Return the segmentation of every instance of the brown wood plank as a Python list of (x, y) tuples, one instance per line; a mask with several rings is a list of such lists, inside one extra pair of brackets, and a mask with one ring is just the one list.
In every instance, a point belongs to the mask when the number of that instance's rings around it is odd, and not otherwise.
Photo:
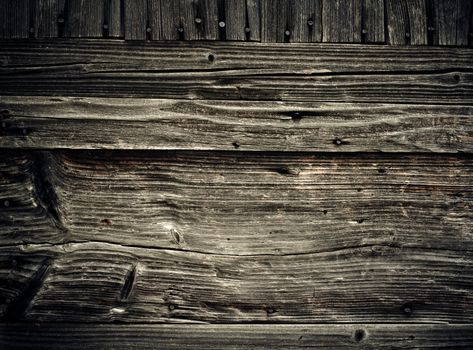
[(323, 33), (323, 42), (341, 43), (356, 42), (361, 42), (362, 22), (361, 20), (362, 0), (324, 0), (322, 13)]
[(134, 0), (132, 1), (125, 1), (124, 11), (125, 11), (124, 17), (125, 19), (125, 40), (144, 40), (147, 38), (148, 26), (148, 9), (147, 0)]
[(363, 0), (362, 5), (362, 42), (371, 43), (385, 43), (385, 8), (384, 10), (385, 0)]
[(68, 10), (67, 17), (68, 19), (66, 29), (66, 36), (71, 37), (94, 37), (99, 38), (103, 36), (106, 5), (107, 7), (106, 0), (79, 0), (77, 1), (70, 1), (68, 4)]
[(387, 11), (388, 43), (392, 45), (427, 45), (427, 31), (428, 27), (427, 22), (427, 15), (426, 0), (386, 0)]
[(13, 39), (28, 38), (30, 34), (30, 15), (29, 0), (2, 0), (0, 3), (0, 38), (7, 39)]
[(284, 44), (226, 43), (169, 43), (161, 42), (147, 45), (101, 41), (71, 42), (67, 41), (44, 44), (40, 40), (26, 44), (5, 42), (0, 48), (4, 63), (0, 69), (0, 95), (40, 94), (51, 95), (179, 98), (194, 99), (234, 99), (325, 102), (354, 102), (458, 104), (472, 104), (472, 61), (473, 53), (471, 49), (430, 48), (418, 49), (346, 45), (293, 44), (289, 52)]
[(65, 10), (65, 0), (38, 0), (36, 16), (37, 36), (40, 38), (55, 38), (64, 36), (65, 27), (67, 22)]
[(153, 349), (160, 348), (184, 350), (189, 349), (285, 349), (350, 349), (368, 348), (375, 349), (452, 349), (465, 350), (473, 348), (473, 327), (469, 325), (415, 325), (384, 324), (313, 325), (309, 324), (295, 325), (176, 325), (125, 325), (47, 324), (10, 324), (0, 326), (0, 346), (9, 349), (44, 349), (51, 350), (67, 348), (71, 350), (89, 348), (118, 349), (122, 348), (135, 349)]
[(238, 140), (240, 150), (271, 151), (368, 152), (374, 151), (393, 152), (473, 152), (471, 139), (473, 132), (473, 107), (374, 104), (302, 103), (289, 103), (218, 101), (152, 100), (133, 99), (30, 97), (26, 100), (22, 97), (3, 97), (0, 103), (3, 125), (0, 129), (0, 148), (37, 148), (180, 149), (234, 150), (233, 143)]

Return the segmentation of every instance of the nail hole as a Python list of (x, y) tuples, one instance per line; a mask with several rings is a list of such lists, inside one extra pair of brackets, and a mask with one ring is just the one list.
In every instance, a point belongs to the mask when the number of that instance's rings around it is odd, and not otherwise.
[(209, 54), (208, 57), (208, 61), (210, 62), (214, 62), (215, 60), (215, 56), (213, 54)]
[(386, 171), (384, 168), (378, 168), (378, 172), (379, 174), (383, 174), (387, 172)]
[(360, 224), (362, 224), (364, 221), (364, 219), (359, 219), (357, 222)]
[(459, 81), (460, 80), (460, 76), (457, 74), (456, 73), (453, 77), (455, 81)]
[(240, 143), (238, 141), (234, 141), (232, 144), (236, 149), (240, 147)]
[(323, 214), (326, 215), (327, 215), (328, 211), (327, 210), (323, 210)]
[(300, 171), (300, 169), (298, 168), (293, 168), (284, 167), (276, 169), (277, 172), (282, 175), (286, 175), (295, 176), (299, 175)]
[(357, 192), (361, 192), (363, 190), (361, 188), (357, 188)]
[(299, 112), (295, 112), (291, 114), (291, 117), (293, 121), (300, 121), (302, 118), (302, 114)]
[(266, 311), (268, 315), (271, 315), (277, 312), (276, 311), (274, 308), (270, 307), (266, 309)]
[(411, 303), (407, 303), (402, 306), (402, 310), (405, 315), (408, 316), (412, 315), (413, 311), (413, 308)]
[(7, 207), (11, 206), (10, 205), (10, 202), (7, 200), (4, 201), (4, 206)]
[(109, 219), (103, 219), (99, 222), (102, 222), (100, 223), (108, 226), (112, 225), (112, 221)]
[(343, 144), (343, 141), (342, 140), (337, 138), (338, 139), (334, 139), (333, 142), (333, 144), (339, 146)]
[(364, 330), (362, 329), (357, 329), (354, 334), (354, 338), (356, 342), (360, 342), (364, 339), (366, 334)]
[(173, 304), (169, 304), (168, 307), (169, 310), (172, 311), (176, 309), (177, 307), (177, 306)]

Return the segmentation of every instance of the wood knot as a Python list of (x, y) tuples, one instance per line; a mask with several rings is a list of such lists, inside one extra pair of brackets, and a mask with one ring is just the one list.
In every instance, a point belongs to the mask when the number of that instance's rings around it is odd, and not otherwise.
[(110, 226), (112, 225), (112, 221), (109, 219), (103, 219), (99, 222), (103, 225)]
[(276, 172), (282, 175), (291, 176), (297, 176), (299, 175), (301, 171), (299, 168), (295, 167), (283, 167), (276, 169)]
[(366, 334), (365, 330), (361, 329), (357, 329), (354, 334), (354, 340), (359, 343), (360, 342), (361, 342), (365, 339), (366, 335)]
[(215, 60), (215, 55), (213, 54), (209, 54), (207, 57), (208, 61), (211, 63), (213, 63)]
[(235, 147), (234, 148), (238, 149), (241, 145), (238, 141), (235, 141), (231, 144)]
[(267, 307), (266, 310), (267, 315), (269, 316), (275, 314), (277, 312), (275, 308), (271, 307)]

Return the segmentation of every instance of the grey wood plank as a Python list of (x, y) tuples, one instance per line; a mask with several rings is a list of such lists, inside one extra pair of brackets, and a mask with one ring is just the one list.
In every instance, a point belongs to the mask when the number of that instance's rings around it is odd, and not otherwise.
[(448, 1), (432, 0), (430, 4), (433, 17), (431, 21), (432, 25), (431, 30), (433, 34), (433, 44), (437, 45), (468, 46), (469, 22), (472, 11), (472, 2), (461, 0)]
[(148, 37), (152, 40), (163, 40), (163, 32), (162, 23), (167, 19), (163, 18), (162, 9), (163, 4), (167, 1), (157, 0), (148, 0), (148, 17), (149, 25), (147, 30), (148, 32)]
[(124, 16), (125, 20), (125, 40), (144, 40), (147, 38), (148, 24), (148, 5), (147, 0), (135, 0), (131, 1), (129, 0), (125, 2), (124, 10), (125, 12)]
[(28, 38), (30, 33), (30, 15), (29, 0), (2, 0), (0, 3), (0, 18), (1, 22), (0, 27), (0, 38), (9, 39), (13, 39)]
[(323, 33), (322, 41), (325, 42), (340, 43), (357, 42), (361, 42), (361, 20), (362, 0), (324, 0), (322, 13)]
[(77, 0), (68, 2), (68, 9), (67, 17), (68, 19), (66, 27), (66, 36), (71, 37), (93, 37), (98, 38), (103, 36), (104, 26), (104, 21), (106, 17), (105, 12), (107, 5), (106, 0)]
[(0, 70), (0, 93), (4, 95), (50, 95), (177, 98), (200, 99), (220, 99), (331, 102), (353, 102), (458, 104), (469, 105), (472, 100), (472, 75), (471, 70), (473, 53), (472, 49), (406, 48), (383, 48), (379, 46), (343, 45), (292, 44), (289, 52), (284, 44), (228, 43), (170, 43), (160, 42), (144, 45), (102, 40), (98, 41), (57, 41), (53, 42), (3, 43), (0, 49), (4, 62)]
[[(216, 323), (243, 322), (316, 323), (320, 322), (391, 323), (468, 323), (472, 321), (473, 260), (470, 252), (392, 247), (386, 244), (344, 248), (334, 251), (288, 255), (271, 254), (248, 256), (187, 252), (165, 249), (154, 249), (93, 242), (53, 245), (25, 245), (0, 248), (0, 279), (4, 287), (0, 291), (3, 320), (12, 321), (41, 322), (110, 322), (147, 323), (212, 322)], [(13, 308), (20, 311), (13, 313), (9, 311)], [(128, 290), (122, 299), (124, 289)]]
[(470, 349), (473, 345), (473, 326), (467, 325), (378, 324), (316, 325), (312, 324), (290, 325), (261, 324), (245, 325), (118, 325), (101, 324), (99, 325), (73, 324), (1, 324), (0, 345), (9, 349), (44, 349), (51, 350), (68, 348), (72, 350), (88, 348), (101, 349), (154, 349), (158, 348), (175, 349), (199, 349), (299, 349), (303, 347), (309, 349), (357, 349), (361, 348), (388, 349)]
[(108, 37), (120, 38), (124, 38), (124, 8), (121, 0), (107, 0), (107, 21), (105, 31)]
[(260, 29), (261, 25), (260, 6), (260, 0), (229, 0), (225, 2), (226, 20), (226, 40), (241, 41), (261, 41)]
[(65, 9), (65, 0), (38, 0), (36, 17), (37, 35), (40, 38), (55, 38), (64, 36), (64, 33), (67, 21)]
[(163, 40), (175, 40), (184, 39), (184, 20), (180, 12), (180, 1), (176, 0), (177, 1), (162, 1), (161, 4), (161, 28), (162, 36)]
[(172, 152), (88, 152), (16, 154), (6, 153), (1, 162), (3, 176), (0, 197), (2, 208), (2, 231), (0, 245), (93, 242), (216, 254), (245, 255), (274, 254), (278, 256), (339, 250), (344, 248), (384, 245), (405, 249), (421, 249), (471, 251), (473, 244), (471, 240), (473, 163), (467, 156), (387, 155), (256, 154), (242, 152), (224, 153), (188, 151)]
[(386, 152), (473, 152), (473, 147), (470, 141), (473, 130), (473, 107), (378, 104), (314, 103), (289, 103), (221, 101), (211, 100), (203, 101), (97, 98), (84, 98), (30, 97), (3, 97), (0, 103), (3, 125), (0, 132), (0, 147), (5, 148), (152, 149), (190, 149), (235, 150), (234, 141), (238, 141), (240, 150), (265, 151)]
[(388, 43), (392, 45), (427, 45), (428, 42), (427, 37), (427, 15), (426, 0), (386, 0), (387, 10), (387, 18), (386, 18), (388, 30)]
[(363, 0), (362, 5), (362, 41), (368, 43), (385, 43), (385, 0)]
[[(217, 4), (217, 0), (180, 0), (180, 12), (183, 22), (183, 35), (185, 40), (216, 40), (219, 36), (219, 18)], [(226, 25), (225, 21), (221, 21), (222, 25)]]

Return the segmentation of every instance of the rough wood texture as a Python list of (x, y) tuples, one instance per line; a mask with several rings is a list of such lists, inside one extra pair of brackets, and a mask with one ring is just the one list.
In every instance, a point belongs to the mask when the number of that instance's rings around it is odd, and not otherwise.
[(385, 0), (363, 0), (362, 5), (362, 25), (361, 34), (362, 42), (371, 43), (385, 43)]
[(0, 70), (0, 95), (62, 95), (177, 98), (196, 99), (232, 99), (333, 102), (379, 102), (449, 104), (472, 104), (472, 61), (473, 53), (472, 49), (438, 48), (425, 48), (421, 49), (344, 45), (293, 44), (289, 52), (284, 44), (216, 43), (156, 43), (147, 45), (133, 44), (116, 41), (90, 41), (79, 43), (72, 41), (21, 43), (4, 42), (0, 48), (3, 64)]
[(36, 27), (37, 37), (42, 38), (55, 38), (64, 36), (64, 32), (67, 19), (65, 9), (65, 0), (38, 0), (36, 14)]
[(148, 20), (148, 9), (147, 0), (135, 0), (131, 1), (125, 1), (125, 17), (125, 26), (124, 30), (125, 34), (125, 39), (130, 40), (145, 40), (148, 30), (147, 26)]
[(107, 18), (105, 31), (106, 37), (119, 37), (124, 38), (124, 10), (122, 7), (122, 0), (108, 0), (107, 4)]
[(226, 31), (226, 40), (251, 41), (258, 41), (261, 39), (260, 32), (260, 16), (261, 12), (260, 5), (260, 0), (228, 0), (225, 5)]
[(437, 45), (441, 45), (464, 46), (468, 45), (469, 39), (469, 33), (473, 28), (470, 29), (470, 20), (473, 8), (471, 0), (452, 0), (448, 1), (442, 0), (430, 0), (429, 4), (432, 17), (429, 29), (433, 38), (432, 44)]
[(77, 0), (68, 2), (68, 7), (66, 33), (67, 37), (93, 37), (98, 38), (103, 36), (106, 5), (106, 0)]
[(473, 327), (469, 325), (390, 325), (386, 324), (374, 325), (215, 325), (97, 325), (71, 324), (67, 325), (47, 324), (37, 325), (13, 324), (0, 326), (0, 346), (9, 349), (72, 349), (154, 349), (159, 348), (183, 350), (188, 349), (282, 349), (377, 349), (381, 350), (404, 349), (471, 349), (473, 345)]
[(471, 322), (473, 305), (472, 206), (472, 163), (470, 157), (372, 156), (322, 156), (279, 154), (253, 155), (241, 153), (91, 153), (57, 153), (13, 154), (2, 161), (2, 220), (1, 277), (2, 313), (6, 319), (23, 319), (33, 321), (93, 321), (164, 322), (195, 321), (220, 322), (265, 321), (296, 322)]
[(13, 39), (28, 38), (30, 34), (30, 15), (29, 4), (30, 0), (2, 0), (0, 3), (0, 38), (9, 38)]
[(323, 3), (322, 17), (323, 27), (323, 42), (347, 43), (348, 42), (361, 42), (361, 10), (362, 0), (325, 0)]
[(473, 107), (461, 106), (391, 105), (385, 104), (285, 103), (231, 101), (200, 101), (137, 99), (30, 97), (3, 97), (0, 102), (0, 147), (11, 148), (146, 149), (185, 149), (234, 150), (237, 141), (239, 150), (266, 151), (383, 152), (473, 152)]
[(394, 45), (427, 45), (428, 42), (427, 37), (427, 17), (426, 0), (386, 0), (387, 10), (387, 15), (386, 19), (388, 30), (388, 43)]

